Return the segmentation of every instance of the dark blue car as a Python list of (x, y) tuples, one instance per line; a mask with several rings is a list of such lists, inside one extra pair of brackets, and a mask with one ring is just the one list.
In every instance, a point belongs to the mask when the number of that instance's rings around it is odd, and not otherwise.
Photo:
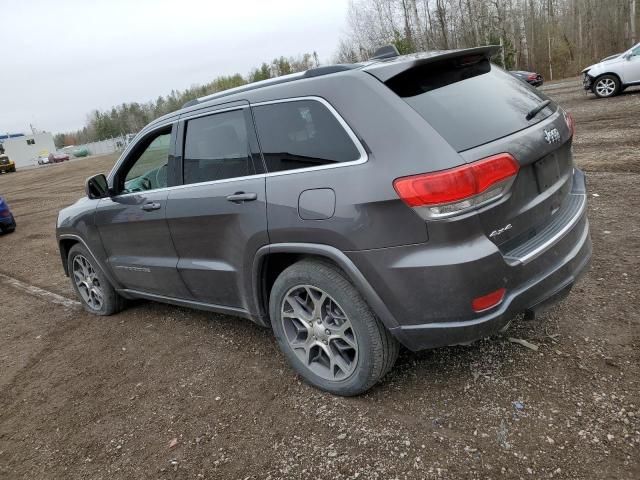
[(9, 233), (15, 231), (16, 225), (15, 220), (8, 206), (3, 197), (0, 196), (0, 232), (5, 233)]

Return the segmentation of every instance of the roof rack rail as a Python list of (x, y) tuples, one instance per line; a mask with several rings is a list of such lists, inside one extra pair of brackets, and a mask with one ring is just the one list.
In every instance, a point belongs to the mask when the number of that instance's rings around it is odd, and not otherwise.
[(180, 108), (186, 108), (191, 106), (199, 104), (198, 99), (193, 99), (183, 104), (184, 105)]
[(303, 77), (303, 73), (293, 73), (277, 77), (250, 83), (211, 94), (190, 101), (184, 104), (182, 108), (186, 108), (192, 106), (211, 100), (228, 96), (238, 93), (245, 92), (268, 86), (289, 82)]
[(393, 45), (388, 45), (381, 47), (376, 50), (371, 58), (377, 60), (391, 58), (395, 57), (400, 56), (398, 49)]
[(340, 72), (354, 69), (362, 66), (358, 64), (336, 64), (334, 65), (330, 65), (318, 67), (305, 71), (303, 78), (309, 78)]
[(218, 92), (186, 102), (181, 108), (186, 108), (197, 105), (206, 101), (215, 99), (242, 92), (246, 92), (264, 87), (276, 85), (304, 78), (312, 78), (354, 69), (360, 68), (364, 65), (357, 63), (353, 64), (340, 64), (323, 66), (310, 69), (304, 72), (295, 73), (260, 81), (247, 84)]

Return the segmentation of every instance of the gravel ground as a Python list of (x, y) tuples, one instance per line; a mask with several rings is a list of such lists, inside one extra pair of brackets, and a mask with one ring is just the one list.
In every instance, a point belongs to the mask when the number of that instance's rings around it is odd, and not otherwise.
[[(414, 354), (403, 351), (396, 366), (380, 385), (359, 398), (338, 398), (304, 385), (288, 367), (269, 332), (241, 319), (144, 302), (136, 303), (119, 315), (103, 319), (40, 298), (0, 280), (0, 479), (103, 478), (236, 478), (241, 479), (316, 478), (332, 479), (505, 478), (640, 479), (640, 320), (639, 316), (640, 244), (640, 156), (640, 91), (636, 90), (606, 101), (584, 96), (577, 80), (549, 86), (548, 93), (574, 114), (577, 122), (575, 162), (587, 171), (590, 194), (589, 215), (595, 254), (590, 270), (565, 301), (535, 321), (516, 321), (507, 334), (536, 344), (537, 352), (498, 336), (464, 347), (450, 347)], [(18, 231), (0, 238), (3, 254), (0, 273), (68, 297), (74, 297), (68, 280), (63, 274), (53, 232), (57, 211), (83, 194), (83, 180), (92, 173), (109, 170), (115, 157), (99, 157), (0, 176), (0, 190), (16, 213)]]

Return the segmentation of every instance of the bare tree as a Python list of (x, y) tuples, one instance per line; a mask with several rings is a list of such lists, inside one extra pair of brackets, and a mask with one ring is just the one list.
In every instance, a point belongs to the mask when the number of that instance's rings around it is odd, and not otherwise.
[(636, 31), (636, 0), (629, 0), (630, 4), (630, 34), (631, 44), (635, 44), (637, 40)]
[(367, 58), (377, 48), (386, 44), (394, 44), (404, 51), (469, 47), (485, 44), (502, 44), (504, 48), (500, 59), (507, 68), (524, 66), (537, 71), (548, 77), (563, 77), (577, 74), (584, 66), (612, 53), (623, 51), (639, 40), (636, 28), (638, 19), (637, 0), (351, 0), (349, 11), (349, 30), (340, 46), (340, 56), (344, 58), (355, 56), (359, 59)]

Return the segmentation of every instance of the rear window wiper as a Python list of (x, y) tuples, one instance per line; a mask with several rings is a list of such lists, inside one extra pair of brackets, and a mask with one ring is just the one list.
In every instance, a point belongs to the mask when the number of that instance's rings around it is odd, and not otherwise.
[(541, 103), (528, 112), (526, 116), (526, 120), (530, 120), (534, 118), (537, 114), (550, 104), (551, 102), (550, 100), (546, 100)]

